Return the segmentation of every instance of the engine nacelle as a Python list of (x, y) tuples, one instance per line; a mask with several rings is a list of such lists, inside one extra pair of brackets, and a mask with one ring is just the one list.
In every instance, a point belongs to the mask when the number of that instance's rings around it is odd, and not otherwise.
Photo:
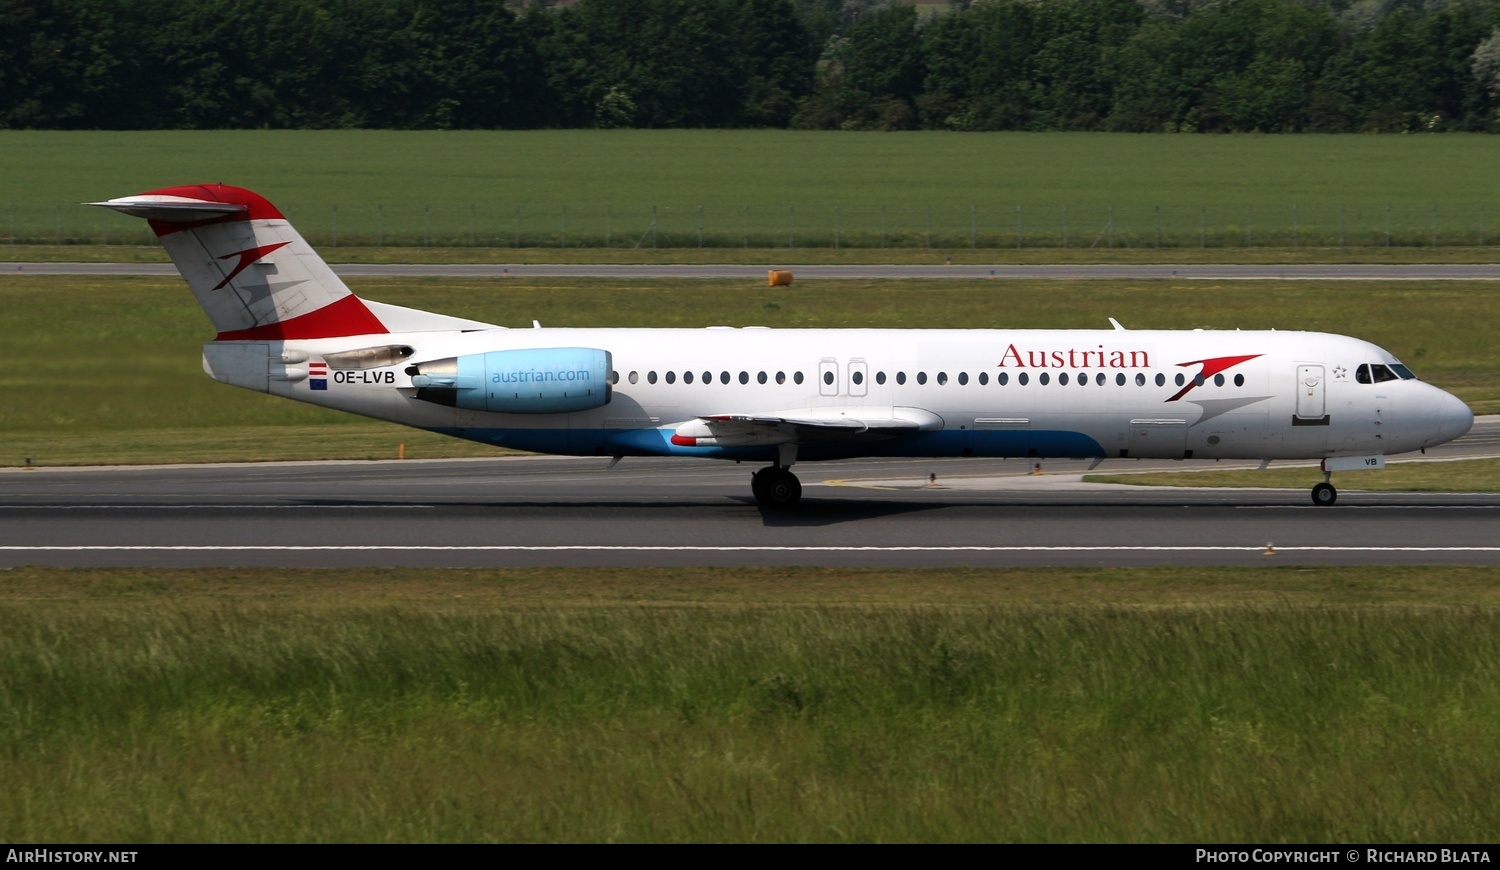
[(472, 410), (511, 413), (569, 413), (602, 407), (612, 399), (610, 352), (591, 348), (540, 348), (472, 354), (416, 364), (407, 368), (420, 400)]

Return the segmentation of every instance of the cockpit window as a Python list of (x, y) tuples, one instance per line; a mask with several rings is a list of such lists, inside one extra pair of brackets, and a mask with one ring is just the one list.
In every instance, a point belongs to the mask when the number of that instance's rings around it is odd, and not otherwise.
[(1407, 367), (1399, 363), (1394, 363), (1390, 367), (1399, 378), (1404, 380), (1409, 379), (1417, 379), (1417, 376)]
[[(1363, 384), (1379, 383), (1399, 379), (1403, 377), (1384, 364), (1361, 364), (1356, 371), (1356, 382)], [(1414, 377), (1397, 363), (1397, 368), (1406, 371), (1405, 378)]]

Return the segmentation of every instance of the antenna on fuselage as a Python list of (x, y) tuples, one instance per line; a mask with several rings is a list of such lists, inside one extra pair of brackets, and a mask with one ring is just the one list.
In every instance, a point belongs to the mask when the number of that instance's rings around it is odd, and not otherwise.
[(1109, 316), (1108, 320), (1116, 331), (1126, 331), (1126, 328), (1121, 325), (1115, 318)]

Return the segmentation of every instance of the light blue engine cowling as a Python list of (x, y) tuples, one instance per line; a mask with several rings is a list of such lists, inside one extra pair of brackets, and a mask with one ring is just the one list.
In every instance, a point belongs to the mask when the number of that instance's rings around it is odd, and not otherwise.
[(610, 402), (612, 361), (610, 352), (591, 348), (541, 348), (472, 354), (416, 364), (407, 368), (420, 400), (472, 410), (508, 413), (566, 413), (595, 409)]

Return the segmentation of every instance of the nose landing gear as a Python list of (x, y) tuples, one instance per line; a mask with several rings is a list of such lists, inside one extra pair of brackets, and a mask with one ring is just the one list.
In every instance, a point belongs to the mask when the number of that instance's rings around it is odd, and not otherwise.
[(1330, 506), (1336, 503), (1337, 497), (1337, 490), (1331, 483), (1331, 472), (1324, 470), (1325, 480), (1314, 486), (1311, 491), (1312, 504), (1319, 506)]

